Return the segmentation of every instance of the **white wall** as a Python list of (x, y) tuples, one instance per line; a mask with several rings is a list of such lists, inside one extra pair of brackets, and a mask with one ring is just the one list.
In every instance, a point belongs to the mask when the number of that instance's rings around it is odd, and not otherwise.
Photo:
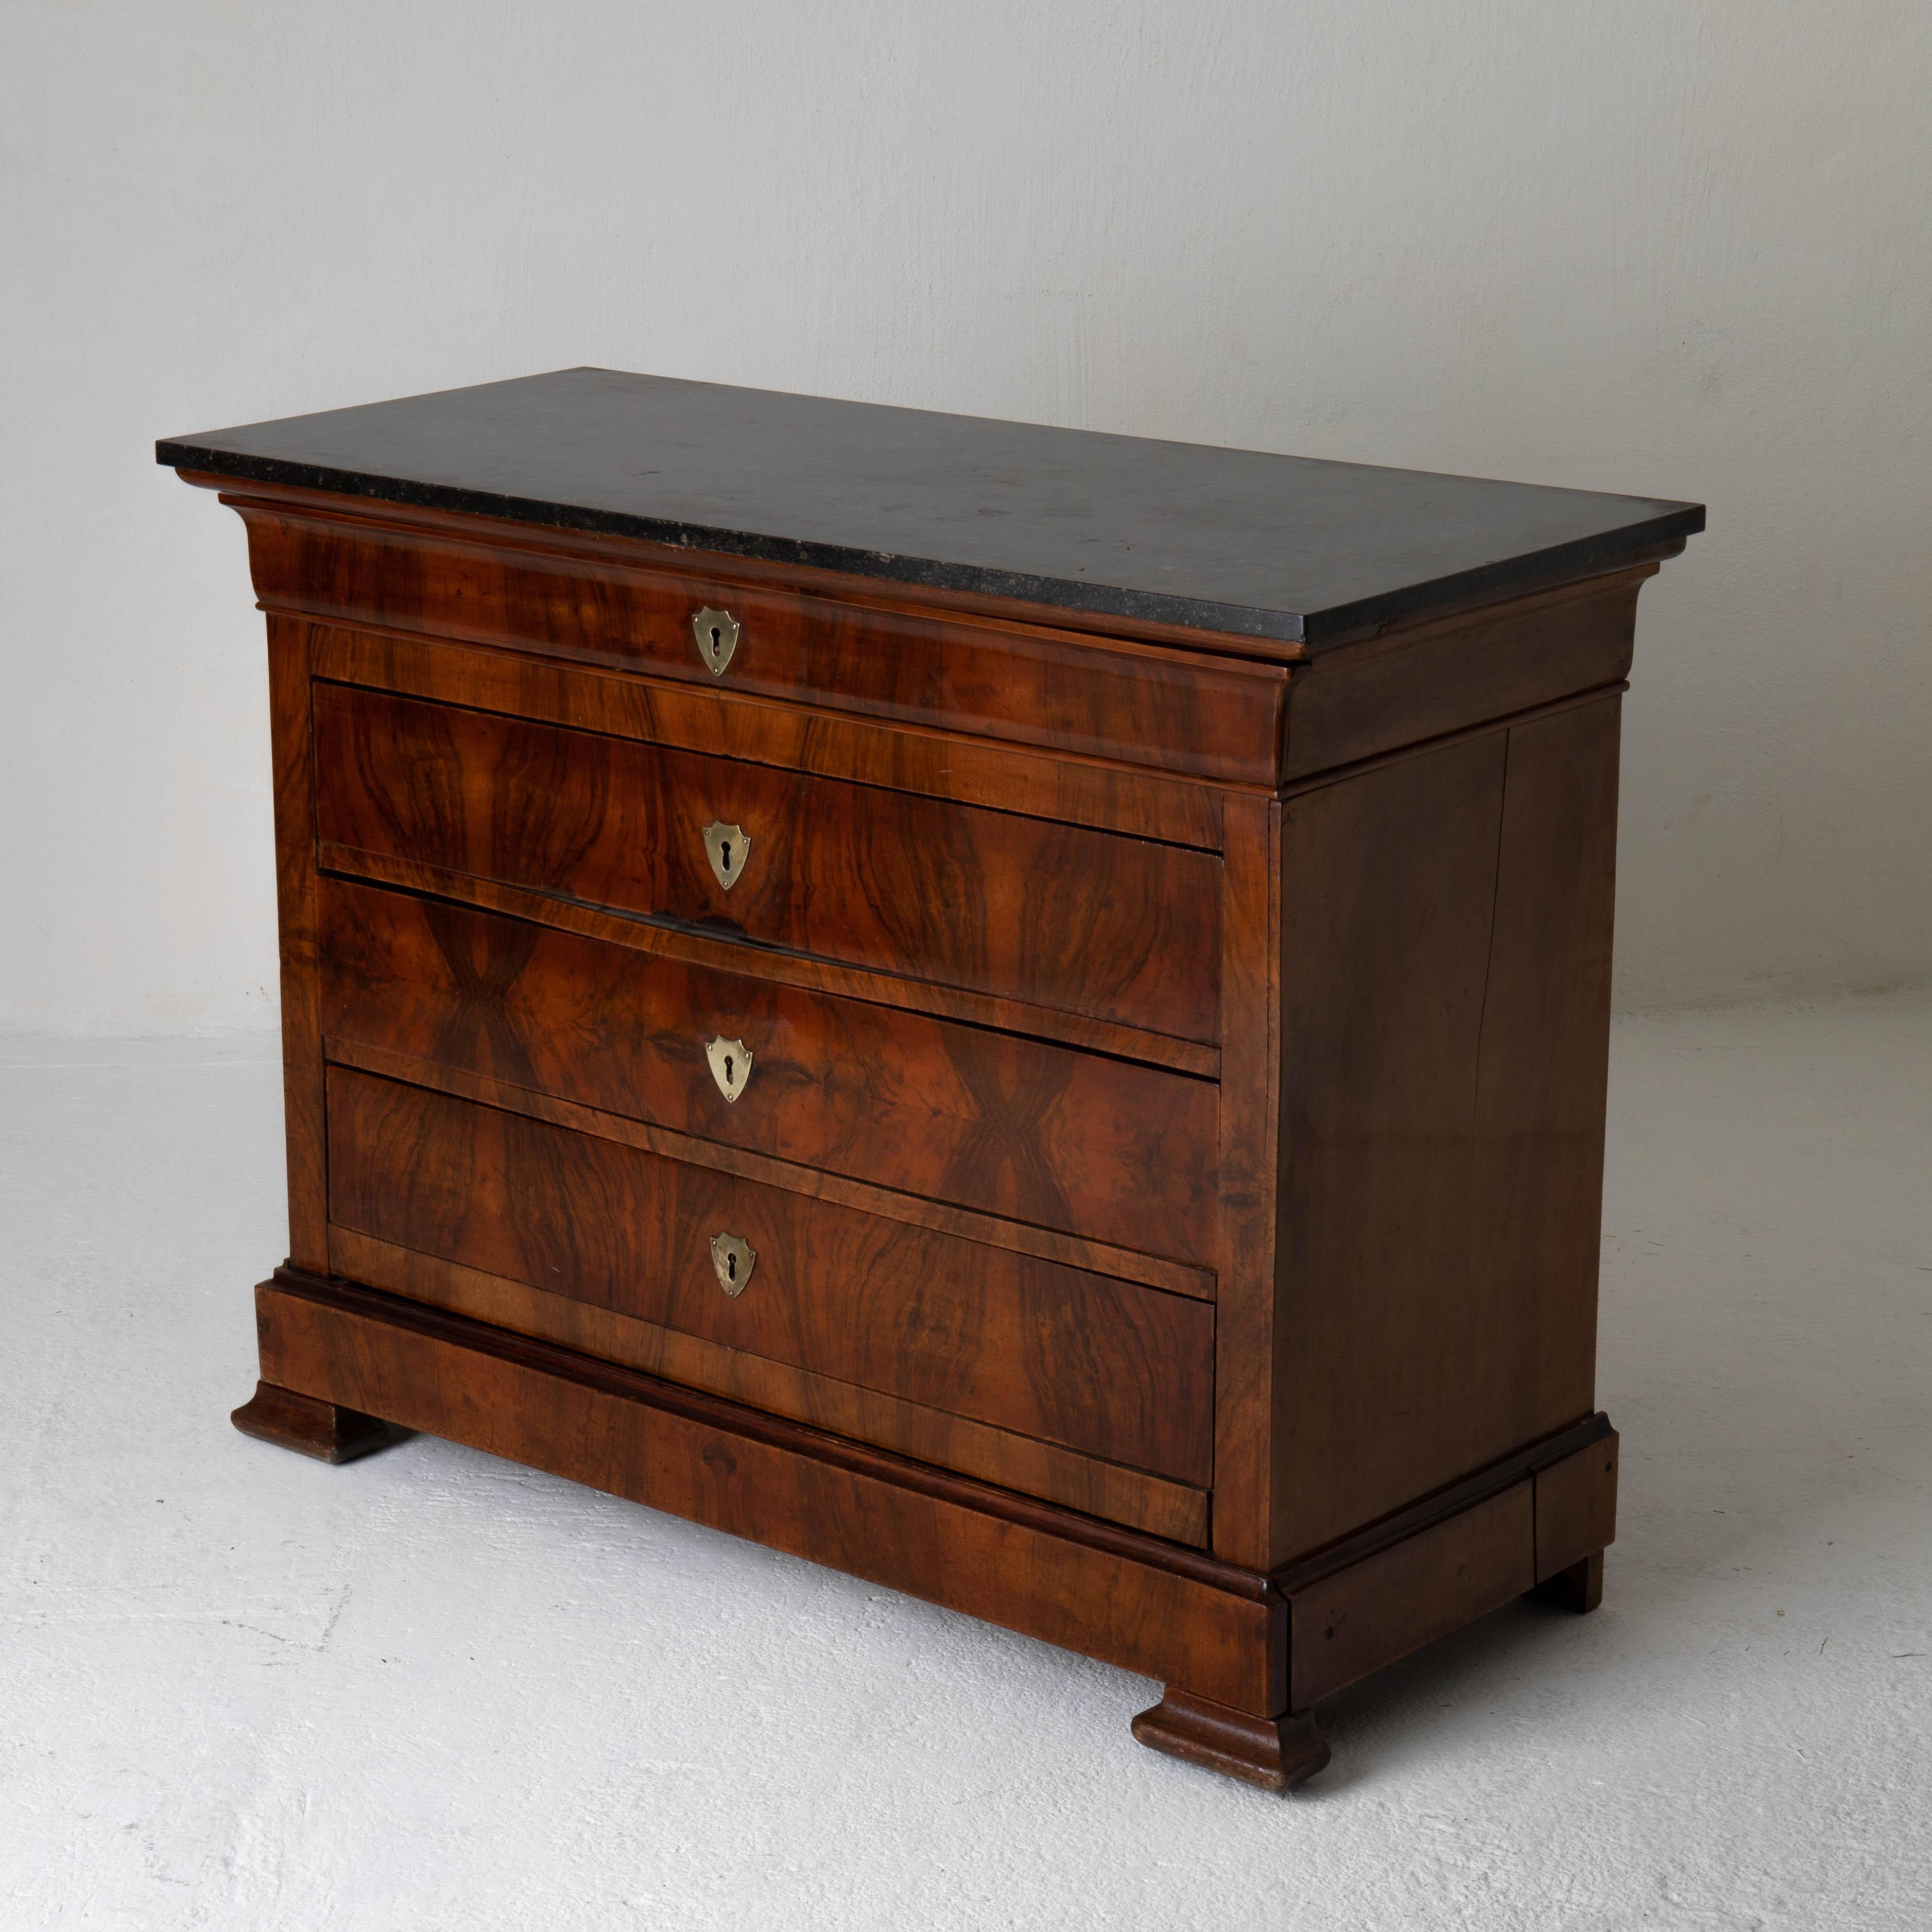
[(272, 1012), (273, 933), (264, 674), (238, 521), (149, 462), (154, 436), (585, 362), (1106, 428), (1708, 501), (1712, 527), (1645, 593), (1626, 740), (1618, 1000), (1637, 1006), (1898, 982), (1932, 972), (1932, 10), (1918, 0), (1461, 0), (779, 5), (76, 0), (0, 8), (0, 1028), (117, 1032), (263, 1023)]

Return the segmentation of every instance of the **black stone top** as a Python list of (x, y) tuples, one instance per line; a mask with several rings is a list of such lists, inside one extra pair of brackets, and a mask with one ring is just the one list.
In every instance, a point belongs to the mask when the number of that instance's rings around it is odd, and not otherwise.
[(1502, 596), (1595, 572), (1704, 528), (1702, 506), (942, 414), (584, 368), (168, 440), (157, 445), (158, 461), (180, 468), (493, 516), (1315, 646), (1471, 599)]

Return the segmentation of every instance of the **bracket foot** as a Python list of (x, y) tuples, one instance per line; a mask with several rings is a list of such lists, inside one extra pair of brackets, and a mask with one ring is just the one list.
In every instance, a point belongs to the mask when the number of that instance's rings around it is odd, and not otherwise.
[(392, 1445), (409, 1432), (361, 1412), (261, 1381), (252, 1400), (231, 1414), (234, 1426), (244, 1433), (332, 1464), (342, 1464)]
[(1312, 1711), (1269, 1719), (1237, 1711), (1168, 1687), (1160, 1704), (1136, 1715), (1131, 1726), (1136, 1740), (1152, 1748), (1277, 1793), (1292, 1790), (1324, 1767), (1330, 1760), (1330, 1747), (1318, 1730)]

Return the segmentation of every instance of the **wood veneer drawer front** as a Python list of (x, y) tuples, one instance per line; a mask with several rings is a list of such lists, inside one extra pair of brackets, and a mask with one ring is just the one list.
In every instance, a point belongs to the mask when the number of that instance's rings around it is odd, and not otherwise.
[[(1208, 1043), (1217, 1039), (1220, 862), (1210, 854), (1088, 829), (325, 682), (314, 692), (318, 836), (326, 843), (424, 863), (632, 913), (715, 925), (800, 953), (988, 992)], [(704, 833), (713, 824), (739, 833), (728, 886), (714, 872)]]
[[(553, 928), (342, 879), (320, 881), (322, 1032), (331, 1040), (399, 1053), (881, 1185), (1206, 1266), (1214, 1259), (1218, 1090), (1207, 1081), (989, 1030), (705, 970)], [(710, 1064), (712, 1042), (734, 1059), (735, 1097), (727, 1098)]]
[[(932, 1232), (394, 1082), (336, 1067), (327, 1080), (331, 1222), (359, 1233), (790, 1364), (1195, 1484), (1207, 1483), (1211, 1459), (1213, 1311), (1210, 1305)], [(753, 1252), (735, 1295), (721, 1287), (711, 1246), (716, 1236), (735, 1238)]]
[[(1275, 783), (1287, 678), (1280, 667), (968, 616), (912, 610), (545, 548), (566, 538), (478, 532), (479, 542), (428, 529), (380, 529), (362, 504), (349, 519), (244, 506), (257, 587), (267, 604), (332, 621), (380, 626), (636, 670), (716, 688), (1232, 782)], [(737, 627), (730, 656), (719, 672), (700, 651), (694, 619), (713, 610)]]

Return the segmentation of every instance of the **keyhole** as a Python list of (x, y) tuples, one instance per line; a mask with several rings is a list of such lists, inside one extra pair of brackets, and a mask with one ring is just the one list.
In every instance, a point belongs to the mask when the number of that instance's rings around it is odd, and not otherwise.
[(735, 1082), (735, 1062), (732, 1056), (727, 1054), (724, 1060), (725, 1078), (728, 1087)]
[(731, 1280), (735, 1282), (736, 1277), (736, 1261), (735, 1255), (728, 1255), (726, 1259), (727, 1272)]
[(730, 842), (727, 841), (722, 844), (722, 868), (728, 875), (733, 868), (732, 850)]
[(689, 620), (692, 634), (702, 661), (715, 676), (722, 676), (740, 638), (740, 625), (728, 610), (705, 606), (693, 612)]

